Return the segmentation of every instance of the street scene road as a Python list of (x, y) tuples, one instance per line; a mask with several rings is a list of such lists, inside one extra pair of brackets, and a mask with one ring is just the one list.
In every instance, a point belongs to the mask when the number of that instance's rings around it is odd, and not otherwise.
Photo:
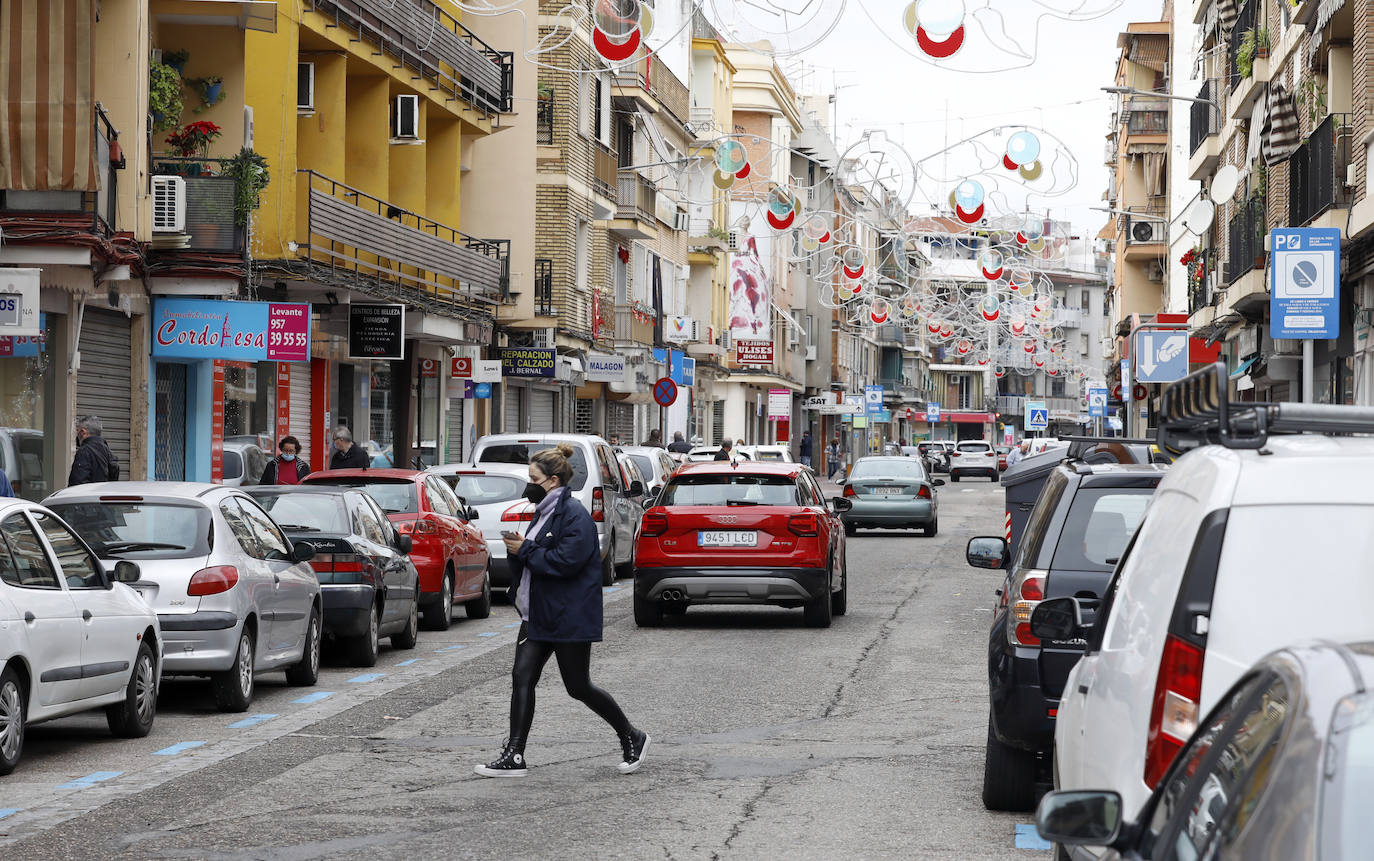
[(427, 634), (412, 653), (384, 649), (377, 667), (365, 672), (326, 659), (317, 687), (297, 690), (265, 675), (248, 715), (217, 714), (204, 682), (165, 682), (155, 730), (144, 740), (113, 740), (98, 715), (81, 715), (30, 728), (23, 767), (0, 788), (2, 839), (0, 856), (31, 859), (83, 857), (158, 858), (776, 858), (1047, 858), (1016, 846), (1030, 814), (987, 813), (979, 799), (987, 714), (985, 640), (997, 574), (968, 568), (962, 558), (966, 538), (1000, 531), (1002, 488), (976, 478), (939, 490), (944, 527), (935, 539), (902, 530), (861, 533), (848, 541), (849, 611), (827, 630), (804, 628), (799, 611), (764, 607), (696, 607), (655, 630), (634, 627), (626, 581), (605, 590), (606, 635), (594, 652), (593, 676), (654, 739), (644, 766), (636, 775), (619, 775), (616, 737), (566, 693), (552, 667), (545, 673), (528, 753), (531, 775), (522, 781), (487, 781), (472, 775), (472, 765), (490, 759), (505, 734), (516, 615), (502, 603), (486, 621), (459, 620), (448, 632)]

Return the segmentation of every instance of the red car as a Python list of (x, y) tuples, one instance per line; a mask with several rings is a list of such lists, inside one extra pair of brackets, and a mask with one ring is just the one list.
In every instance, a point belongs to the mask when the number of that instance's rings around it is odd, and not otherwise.
[(847, 579), (845, 532), (837, 513), (850, 509), (851, 502), (840, 497), (828, 505), (814, 473), (800, 464), (756, 461), (687, 463), (673, 474), (642, 518), (636, 542), (633, 602), (635, 621), (641, 628), (660, 625), (665, 613), (680, 614), (693, 604), (765, 604), (804, 609), (804, 622), (811, 627), (829, 627), (833, 616), (846, 613)]
[(428, 630), (446, 630), (452, 622), (454, 604), (462, 604), (469, 618), (487, 618), (491, 607), (491, 587), (488, 572), (488, 548), (479, 530), (469, 522), (468, 512), (445, 482), (430, 473), (406, 469), (345, 469), (316, 472), (307, 476), (303, 482), (360, 488), (374, 498), (398, 532), (412, 537), (411, 559), (419, 575), (421, 606), (425, 625)]

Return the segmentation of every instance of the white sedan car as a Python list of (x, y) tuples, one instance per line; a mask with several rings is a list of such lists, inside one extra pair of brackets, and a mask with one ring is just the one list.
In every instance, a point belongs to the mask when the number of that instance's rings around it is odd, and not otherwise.
[(139, 564), (142, 576), (134, 585), (158, 614), (166, 645), (165, 675), (209, 676), (216, 704), (224, 712), (242, 712), (251, 704), (256, 672), (284, 670), (289, 684), (312, 686), (318, 674), (322, 625), (322, 605), (318, 578), (308, 561), (315, 554), (308, 543), (293, 544), (258, 503), (239, 489), (213, 484), (166, 482), (116, 482), (83, 485), (59, 491), (44, 502), (73, 527), (108, 565), (125, 559)]
[(145, 737), (153, 725), (162, 657), (162, 638), (157, 615), (134, 589), (119, 580), (138, 580), (140, 571), (132, 564), (119, 565), (111, 576), (84, 542), (53, 512), (37, 503), (11, 498), (0, 502), (0, 775), (11, 773), (21, 757), (26, 726), (103, 706), (111, 732), (120, 737)]
[(533, 521), (534, 506), (522, 497), (528, 482), (529, 469), (527, 465), (482, 462), (477, 464), (452, 464), (430, 467), (427, 472), (438, 475), (475, 514), (470, 520), (481, 532), (488, 548), (490, 577), (493, 587), (506, 588), (514, 583), (506, 559), (506, 548), (501, 536), (503, 530), (524, 533)]

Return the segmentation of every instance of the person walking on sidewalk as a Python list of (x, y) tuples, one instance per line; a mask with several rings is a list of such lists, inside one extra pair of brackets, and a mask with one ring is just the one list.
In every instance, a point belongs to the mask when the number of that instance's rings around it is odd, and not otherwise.
[(722, 440), (719, 450), (714, 455), (714, 461), (731, 461), (733, 457), (733, 444), (731, 438), (727, 437)]
[(827, 480), (833, 480), (835, 475), (842, 467), (842, 456), (840, 438), (838, 433), (832, 440), (827, 449), (827, 453), (828, 471)]
[(566, 442), (555, 449), (543, 449), (531, 458), (524, 497), (536, 505), (533, 521), (525, 537), (513, 532), (502, 533), (514, 571), (521, 571), (514, 601), (522, 621), (518, 632), (513, 671), (509, 734), (501, 754), (491, 763), (475, 766), (474, 773), (486, 777), (522, 777), (528, 774), (524, 751), (533, 719), (536, 686), (549, 657), (556, 657), (567, 694), (587, 705), (616, 731), (621, 743), (623, 758), (617, 769), (626, 775), (641, 768), (651, 737), (632, 725), (611, 695), (591, 682), (589, 672), (591, 644), (603, 638), (603, 600), (601, 562), (596, 528), (587, 509), (573, 498), (566, 486), (574, 474), (569, 461), (575, 450)]
[(812, 467), (813, 449), (813, 441), (811, 431), (807, 429), (804, 433), (800, 443), (799, 450), (801, 463), (808, 467)]
[(120, 480), (120, 468), (118, 460), (103, 437), (103, 425), (100, 419), (92, 414), (79, 418), (75, 424), (76, 451), (69, 474), (68, 486)]
[(686, 454), (690, 452), (692, 448), (691, 444), (685, 441), (683, 432), (679, 431), (675, 431), (673, 441), (667, 448), (668, 452)]
[(288, 435), (282, 438), (279, 443), (280, 454), (268, 463), (261, 476), (259, 485), (296, 485), (311, 471), (307, 462), (299, 456), (299, 441), (293, 436)]
[(333, 438), (335, 450), (331, 456), (329, 470), (369, 468), (371, 460), (363, 448), (355, 444), (351, 432), (348, 427), (340, 425), (334, 432)]

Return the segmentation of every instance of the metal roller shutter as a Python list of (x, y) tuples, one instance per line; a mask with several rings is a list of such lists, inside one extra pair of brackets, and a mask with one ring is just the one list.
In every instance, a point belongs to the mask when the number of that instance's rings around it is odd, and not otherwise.
[(529, 430), (533, 432), (542, 432), (546, 433), (554, 431), (554, 423), (556, 400), (556, 392), (535, 389), (531, 391), (531, 401)]
[(519, 421), (520, 417), (520, 401), (524, 388), (506, 384), (504, 394), (504, 418), (503, 433), (517, 433), (522, 431)]
[(634, 444), (634, 409), (633, 405), (621, 403), (607, 403), (607, 434), (617, 434), (623, 444)]
[(121, 478), (128, 479), (131, 474), (131, 352), (130, 319), (121, 313), (88, 308), (84, 311), (78, 350), (81, 354), (81, 365), (77, 380), (77, 416), (94, 415), (102, 421), (104, 438), (119, 461)]
[(461, 398), (454, 398), (449, 400), (449, 409), (447, 419), (447, 448), (442, 463), (459, 463), (463, 461), (464, 455), (463, 445), (465, 438), (464, 432), (465, 412), (466, 401)]
[(315, 463), (312, 459), (313, 451), (311, 447), (311, 365), (305, 362), (293, 362), (290, 367), (289, 433), (300, 441), (300, 449), (313, 471), (327, 469), (328, 463)]

